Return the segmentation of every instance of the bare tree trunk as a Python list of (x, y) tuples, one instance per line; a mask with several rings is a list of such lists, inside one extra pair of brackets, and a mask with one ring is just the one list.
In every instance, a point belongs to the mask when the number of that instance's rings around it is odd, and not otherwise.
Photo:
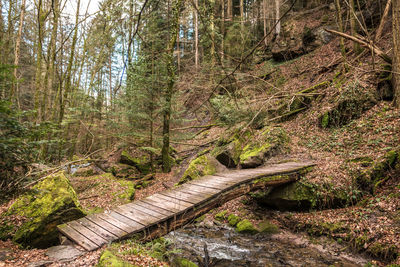
[(395, 95), (394, 99), (394, 103), (397, 108), (400, 108), (400, 0), (393, 0), (393, 5), (392, 9), (393, 21), (392, 20), (393, 26), (393, 62), (392, 66), (393, 72), (393, 81), (394, 95)]
[[(355, 5), (354, 0), (349, 0), (350, 7), (350, 25), (351, 35), (356, 36), (357, 30), (356, 16), (355, 9)], [(360, 51), (360, 47), (358, 43), (354, 42), (353, 43), (353, 51), (357, 53)]]
[(233, 5), (232, 0), (228, 0), (228, 6), (227, 11), (228, 15), (227, 13), (228, 19), (230, 21), (232, 21), (233, 15)]
[(44, 31), (45, 23), (47, 15), (43, 8), (43, 1), (39, 0), (38, 3), (37, 19), (38, 21), (38, 35), (36, 47), (36, 65), (35, 86), (34, 107), (36, 111), (35, 118), (38, 123), (42, 117), (43, 108), (43, 104), (40, 103), (40, 98), (43, 92), (43, 85), (42, 72), (43, 68), (42, 64), (43, 60), (43, 51)]
[[(21, 6), (19, 26), (18, 32), (16, 40), (15, 50), (14, 63), (15, 68), (14, 71), (14, 76), (15, 82), (12, 89), (11, 96), (13, 98), (15, 98), (15, 102), (16, 102), (19, 108), (20, 108), (19, 95), (19, 83), (18, 70), (17, 68), (19, 64), (20, 51), (20, 47), (22, 35), (22, 31), (24, 23), (25, 17), (25, 10), (26, 0), (22, 0)], [(0, 5), (0, 11), (1, 9), (1, 3)], [(0, 27), (0, 31), (2, 30)], [(0, 24), (1, 26), (1, 21)]]
[(195, 36), (195, 68), (198, 69), (199, 65), (199, 48), (198, 43), (199, 45), (198, 34), (198, 0), (195, 0), (195, 6), (194, 18)]
[(62, 95), (60, 110), (58, 122), (60, 126), (62, 122), (64, 117), (66, 103), (71, 89), (72, 69), (73, 61), (74, 63), (75, 50), (77, 41), (78, 33), (79, 14), (80, 4), (80, 0), (77, 1), (77, 6), (75, 22), (76, 27), (75, 28), (71, 46), (70, 56), (69, 59), (66, 74), (66, 79), (65, 84), (64, 91)]
[[(339, 31), (342, 32), (344, 31), (343, 24), (342, 14), (341, 11), (340, 0), (335, 0), (335, 5), (337, 12), (337, 20)], [(344, 38), (342, 37), (341, 36), (340, 41), (341, 52), (344, 59), (346, 58), (346, 53), (345, 49)]]
[(374, 40), (375, 42), (379, 41), (379, 40), (381, 37), (384, 25), (385, 25), (387, 18), (387, 17), (389, 13), (392, 1), (393, 0), (388, 0), (386, 4), (386, 5), (381, 21), (379, 26), (376, 32), (376, 34)]
[(240, 0), (240, 14), (242, 29), (244, 25), (244, 4), (243, 0)]
[(54, 70), (55, 66), (54, 66), (56, 58), (56, 43), (58, 31), (58, 27), (60, 12), (60, 4), (59, 0), (53, 0), (53, 16), (52, 31), (50, 43), (48, 51), (48, 56), (46, 72), (44, 82), (44, 87), (45, 87), (43, 95), (43, 100), (47, 105), (47, 110), (44, 111), (42, 115), (42, 120), (46, 120), (46, 117), (52, 108), (53, 104), (51, 100), (52, 99), (51, 95), (53, 92)]
[(222, 34), (221, 43), (221, 63), (223, 67), (224, 65), (224, 51), (225, 43), (224, 45), (225, 31), (225, 0), (221, 0), (221, 36)]
[[(267, 34), (267, 4), (267, 0), (263, 0), (262, 4), (263, 6), (263, 24), (264, 36), (268, 35)], [(266, 46), (268, 46), (268, 42), (267, 38), (264, 39), (265, 45)]]
[(276, 10), (275, 15), (276, 25), (275, 29), (276, 37), (279, 37), (281, 30), (280, 13), (280, 0), (275, 0), (275, 6)]
[(175, 81), (175, 77), (174, 62), (173, 54), (174, 48), (176, 44), (177, 33), (179, 29), (179, 22), (180, 10), (184, 0), (175, 0), (172, 9), (172, 20), (170, 26), (171, 31), (170, 35), (170, 39), (167, 46), (166, 63), (168, 78), (168, 82), (165, 94), (165, 105), (163, 113), (163, 131), (162, 162), (162, 166), (163, 172), (170, 172), (171, 170), (170, 153), (169, 155), (170, 145), (170, 123), (172, 108), (172, 103), (173, 89)]

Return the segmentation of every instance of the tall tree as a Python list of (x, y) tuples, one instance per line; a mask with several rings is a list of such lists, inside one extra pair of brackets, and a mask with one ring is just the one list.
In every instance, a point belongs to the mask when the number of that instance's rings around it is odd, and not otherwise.
[(395, 94), (395, 99), (394, 103), (397, 108), (400, 108), (400, 0), (393, 0), (392, 6), (392, 10), (393, 20), (392, 19), (393, 27), (393, 66), (393, 86)]
[[(20, 52), (20, 48), (22, 36), (22, 32), (25, 19), (25, 10), (26, 0), (22, 0), (21, 7), (18, 33), (17, 35), (14, 54), (14, 67), (15, 65), (14, 73), (14, 77), (15, 81), (12, 88), (11, 97), (14, 98), (16, 103), (17, 103), (18, 107), (20, 107), (19, 98), (19, 83), (18, 78), (19, 80), (18, 74), (18, 70), (17, 68), (19, 64)], [(0, 5), (0, 9), (1, 11), (1, 7)]]
[(170, 145), (170, 124), (172, 108), (172, 101), (173, 91), (175, 80), (175, 74), (174, 59), (173, 54), (177, 39), (177, 35), (179, 28), (179, 23), (180, 11), (182, 7), (183, 0), (173, 0), (172, 11), (172, 16), (170, 24), (170, 29), (169, 40), (167, 46), (165, 57), (168, 78), (167, 87), (165, 91), (165, 105), (163, 113), (163, 130), (162, 163), (163, 172), (168, 172), (171, 170), (170, 153), (169, 155)]

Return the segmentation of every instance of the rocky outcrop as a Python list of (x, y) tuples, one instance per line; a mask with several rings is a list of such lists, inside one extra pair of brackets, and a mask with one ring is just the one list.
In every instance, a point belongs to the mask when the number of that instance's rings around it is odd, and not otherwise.
[(48, 177), (33, 187), (30, 191), (18, 198), (10, 208), (0, 218), (0, 238), (5, 239), (12, 238), (13, 241), (25, 247), (32, 247), (43, 248), (48, 247), (57, 243), (59, 233), (56, 227), (60, 224), (83, 217), (85, 214), (80, 205), (76, 194), (69, 181), (65, 176), (63, 172), (61, 172)]
[(198, 178), (207, 175), (212, 175), (218, 172), (221, 172), (226, 171), (226, 167), (219, 163), (215, 158), (210, 155), (202, 155), (191, 161), (188, 167), (181, 178), (178, 184), (183, 184), (187, 182)]
[(320, 124), (322, 128), (326, 128), (342, 126), (359, 117), (365, 112), (370, 109), (377, 104), (376, 97), (371, 93), (370, 93), (364, 88), (359, 87), (359, 85), (356, 84), (348, 86), (345, 90), (336, 100), (336, 104), (331, 108), (319, 117)]

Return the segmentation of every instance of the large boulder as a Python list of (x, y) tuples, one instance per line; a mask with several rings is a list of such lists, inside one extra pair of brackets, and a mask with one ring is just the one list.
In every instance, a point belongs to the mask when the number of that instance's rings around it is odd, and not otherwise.
[(5, 213), (0, 216), (0, 239), (7, 239), (12, 238), (13, 241), (25, 247), (45, 248), (57, 244), (59, 234), (57, 229), (57, 225), (83, 217), (85, 214), (80, 205), (76, 193), (62, 171), (43, 180), (33, 187), (30, 191), (19, 197), (9, 209)]
[(219, 144), (217, 146), (211, 153), (219, 162), (228, 168), (235, 168), (239, 164), (240, 154), (242, 150), (242, 140), (240, 140), (236, 135), (229, 140), (228, 141), (220, 140)]
[(130, 165), (119, 163), (115, 163), (108, 169), (114, 176), (118, 178), (131, 179), (137, 179), (138, 175), (139, 177), (139, 172), (136, 167)]
[(308, 210), (316, 206), (319, 199), (317, 193), (310, 185), (299, 182), (295, 182), (288, 185), (283, 185), (279, 187), (272, 189), (271, 193), (270, 193), (263, 197), (260, 197), (257, 199), (259, 203), (279, 210)]
[(242, 168), (254, 168), (264, 164), (265, 160), (282, 152), (287, 149), (287, 144), (289, 139), (286, 133), (282, 128), (276, 127), (266, 127), (249, 141), (242, 151), (240, 155), (240, 164)]
[(125, 164), (136, 167), (140, 172), (145, 174), (149, 173), (150, 169), (150, 162), (147, 156), (135, 157), (131, 155), (125, 150), (124, 149), (121, 153), (120, 159), (119, 162), (123, 164)]
[(209, 155), (202, 155), (191, 161), (188, 167), (182, 176), (178, 184), (183, 184), (187, 182), (201, 177), (207, 175), (212, 175), (218, 172), (222, 172), (227, 170), (225, 166), (224, 166), (220, 163), (213, 157)]

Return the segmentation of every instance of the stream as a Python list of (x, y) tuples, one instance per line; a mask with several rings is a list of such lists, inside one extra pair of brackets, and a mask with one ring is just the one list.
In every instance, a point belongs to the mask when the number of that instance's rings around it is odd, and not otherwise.
[(272, 235), (259, 234), (255, 235), (245, 235), (236, 233), (235, 230), (226, 226), (195, 226), (191, 225), (170, 233), (166, 237), (173, 241), (173, 247), (179, 251), (178, 256), (191, 260), (201, 266), (205, 255), (204, 245), (206, 244), (210, 260), (210, 266), (310, 266), (344, 266), (348, 267), (357, 266), (362, 266), (369, 261), (359, 256), (351, 255), (341, 252), (327, 244), (321, 245), (313, 244), (307, 239), (295, 234), (285, 231)]

